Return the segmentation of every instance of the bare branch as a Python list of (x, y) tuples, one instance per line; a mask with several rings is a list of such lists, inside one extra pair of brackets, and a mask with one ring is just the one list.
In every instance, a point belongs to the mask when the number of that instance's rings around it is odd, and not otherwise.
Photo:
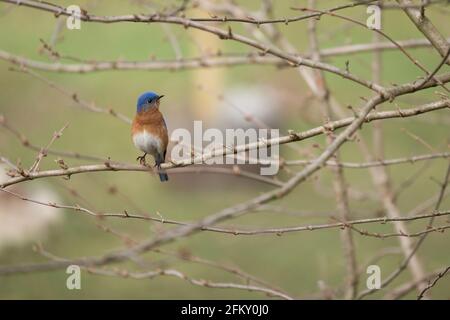
[[(169, 169), (187, 166), (198, 163), (200, 159), (202, 163), (208, 159), (232, 154), (236, 154), (263, 146), (269, 146), (277, 144), (283, 144), (306, 139), (344, 127), (353, 125), (356, 120), (367, 123), (376, 120), (392, 118), (401, 118), (413, 116), (432, 111), (449, 107), (449, 101), (443, 100), (415, 108), (392, 111), (376, 112), (366, 115), (363, 119), (352, 117), (330, 122), (322, 126), (314, 128), (304, 132), (294, 133), (290, 135), (277, 138), (270, 139), (264, 142), (258, 142), (237, 146), (232, 150), (229, 148), (224, 148), (206, 153), (192, 159), (191, 158), (181, 161), (166, 163), (161, 165), (161, 169)], [(93, 165), (88, 165), (64, 169), (43, 171), (35, 173), (31, 172), (18, 177), (13, 178), (1, 184), (0, 188), (2, 188), (25, 181), (54, 176), (69, 176), (80, 173), (104, 171), (149, 171), (149, 168), (141, 165), (134, 165), (122, 164), (111, 162), (106, 162), (105, 164)], [(307, 165), (309, 166), (316, 166), (319, 158)], [(377, 98), (371, 103), (379, 103)]]
[(423, 298), (426, 292), (436, 285), (437, 282), (445, 276), (450, 269), (450, 266), (448, 266), (442, 272), (438, 273), (434, 280), (430, 283), (429, 283), (427, 287), (423, 289), (423, 291), (419, 294), (417, 299), (420, 300)]

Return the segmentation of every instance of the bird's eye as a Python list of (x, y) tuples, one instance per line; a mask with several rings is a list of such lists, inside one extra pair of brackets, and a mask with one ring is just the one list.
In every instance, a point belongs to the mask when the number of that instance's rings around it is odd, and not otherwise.
[(151, 103), (152, 101), (152, 99), (150, 99), (149, 98), (148, 103)]

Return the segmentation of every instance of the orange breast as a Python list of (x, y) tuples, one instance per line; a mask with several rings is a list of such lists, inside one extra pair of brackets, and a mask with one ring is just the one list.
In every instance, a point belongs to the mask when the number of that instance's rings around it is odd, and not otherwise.
[(164, 150), (167, 148), (168, 140), (168, 136), (167, 129), (164, 124), (163, 116), (159, 110), (155, 108), (152, 108), (146, 111), (138, 113), (135, 117), (132, 124), (132, 135), (142, 132), (144, 130), (151, 134), (160, 138), (162, 142)]

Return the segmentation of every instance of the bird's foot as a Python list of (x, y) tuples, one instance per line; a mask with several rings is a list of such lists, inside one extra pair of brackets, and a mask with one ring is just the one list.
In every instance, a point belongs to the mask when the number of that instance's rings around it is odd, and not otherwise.
[(136, 159), (137, 162), (139, 159), (139, 163), (144, 166), (148, 165), (146, 164), (146, 160), (145, 159), (146, 155), (142, 155), (144, 156), (138, 156)]

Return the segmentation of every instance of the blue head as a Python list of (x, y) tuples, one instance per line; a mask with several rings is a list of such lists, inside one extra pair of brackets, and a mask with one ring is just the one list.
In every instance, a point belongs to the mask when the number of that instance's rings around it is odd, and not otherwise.
[(149, 91), (144, 93), (138, 98), (137, 105), (137, 112), (139, 113), (143, 111), (149, 110), (151, 108), (158, 108), (159, 106), (159, 100), (165, 95), (159, 95), (153, 92)]

